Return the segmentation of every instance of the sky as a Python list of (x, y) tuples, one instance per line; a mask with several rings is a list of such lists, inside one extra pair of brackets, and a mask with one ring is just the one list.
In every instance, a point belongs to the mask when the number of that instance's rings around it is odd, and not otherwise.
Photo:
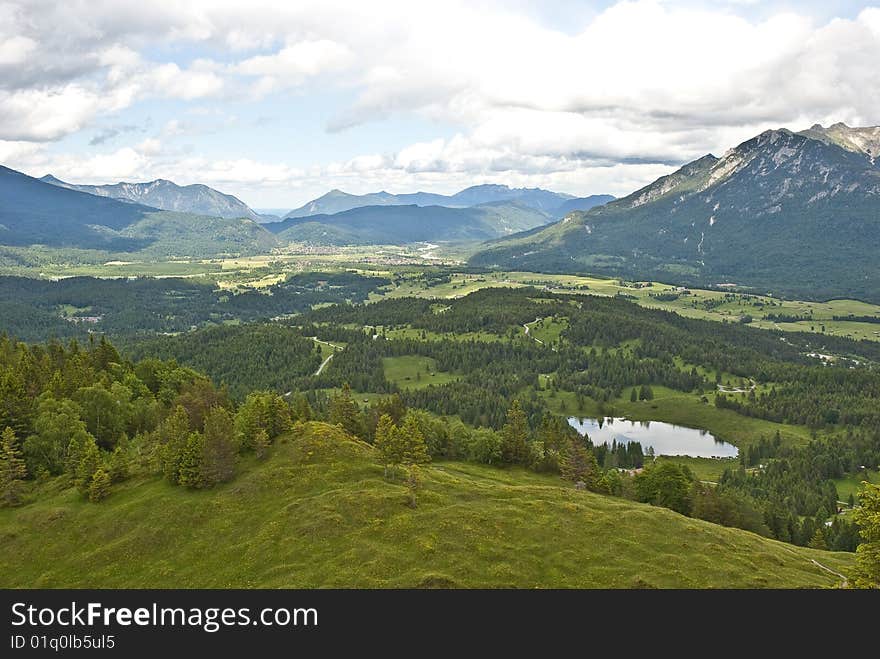
[(608, 193), (622, 196), (706, 153), (719, 154), (768, 128), (804, 129), (814, 124), (880, 125), (880, 7), (858, 2), (707, 0), (604, 2), (497, 0), (470, 1), (200, 0), (0, 0), (0, 163), (35, 176), (49, 173), (76, 184), (169, 179), (179, 184), (203, 183), (237, 196), (254, 208), (292, 209), (336, 187), (352, 193), (424, 191), (450, 193), (481, 182), (545, 188), (577, 195)]

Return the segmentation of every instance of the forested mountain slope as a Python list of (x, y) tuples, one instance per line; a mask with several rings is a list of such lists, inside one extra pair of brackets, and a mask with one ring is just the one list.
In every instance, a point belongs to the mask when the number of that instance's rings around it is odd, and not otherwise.
[(880, 164), (875, 159), (877, 129), (853, 129), (840, 125), (829, 128), (815, 127), (800, 134), (781, 129), (768, 131), (733, 148), (720, 159), (708, 154), (624, 198), (583, 213), (573, 213), (547, 229), (499, 241), (472, 258), (471, 263), (515, 269), (563, 272), (603, 272), (689, 284), (731, 284), (807, 298), (854, 297), (868, 301), (880, 301), (880, 264), (876, 247), (880, 242)]
[(246, 218), (231, 219), (159, 210), (145, 205), (98, 196), (50, 184), (5, 167), (0, 168), (0, 245), (15, 246), (44, 245), (57, 248), (76, 248), (140, 254), (154, 258), (180, 257), (184, 256), (201, 257), (223, 254), (247, 254), (267, 251), (277, 245), (276, 238), (255, 222)]
[(205, 185), (197, 184), (180, 186), (171, 181), (160, 179), (148, 182), (136, 183), (120, 182), (115, 184), (95, 185), (72, 184), (62, 181), (50, 174), (40, 178), (46, 183), (99, 196), (146, 205), (163, 210), (227, 218), (247, 218), (259, 222), (260, 216), (239, 199), (231, 195), (225, 194)]

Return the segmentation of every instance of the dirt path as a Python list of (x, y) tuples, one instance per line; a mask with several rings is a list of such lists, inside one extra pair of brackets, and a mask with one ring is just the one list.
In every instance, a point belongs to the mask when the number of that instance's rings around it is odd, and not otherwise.
[(334, 349), (334, 352), (329, 355), (320, 365), (316, 372), (313, 374), (316, 376), (320, 375), (324, 369), (330, 362), (337, 351), (342, 349), (342, 346), (338, 346), (334, 344), (321, 340), (316, 337), (309, 337), (314, 341), (320, 344), (328, 345)]
[(726, 388), (723, 384), (718, 384), (717, 388), (720, 393), (747, 393), (755, 390), (757, 385), (755, 381), (749, 378), (750, 385), (748, 389), (736, 388)]
[[(841, 579), (843, 581), (838, 586), (845, 589), (848, 585), (848, 580), (847, 576), (838, 572), (814, 559), (809, 559), (809, 562), (822, 570), (831, 574)], [(787, 547), (785, 548), (794, 555), (799, 555), (792, 549)]]
[(317, 370), (314, 375), (316, 376), (320, 375), (323, 370), (328, 364), (336, 353), (331, 353), (321, 364)]
[[(529, 325), (539, 322), (541, 320), (540, 316), (530, 323), (523, 325), (526, 336), (530, 336), (530, 329)], [(535, 337), (530, 337), (541, 345), (545, 345), (543, 341)]]
[(810, 559), (811, 562), (818, 567), (842, 579), (843, 579), (842, 587), (846, 587), (848, 584), (848, 580), (846, 576), (820, 563), (814, 559)]

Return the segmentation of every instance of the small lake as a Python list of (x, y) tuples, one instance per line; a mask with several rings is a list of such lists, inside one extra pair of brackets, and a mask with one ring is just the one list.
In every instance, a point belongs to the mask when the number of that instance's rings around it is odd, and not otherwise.
[(735, 457), (739, 454), (736, 446), (717, 439), (708, 431), (680, 426), (658, 421), (633, 421), (623, 418), (612, 418), (596, 419), (572, 417), (567, 420), (579, 433), (588, 435), (595, 446), (607, 442), (610, 446), (615, 439), (619, 443), (639, 442), (646, 453), (649, 446), (653, 447), (656, 455), (675, 455), (697, 457)]

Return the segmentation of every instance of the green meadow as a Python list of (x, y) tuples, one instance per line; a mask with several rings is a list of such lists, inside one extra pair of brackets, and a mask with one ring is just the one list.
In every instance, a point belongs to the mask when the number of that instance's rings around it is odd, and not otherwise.
[(50, 480), (34, 503), (0, 511), (0, 587), (258, 588), (350, 587), (687, 588), (815, 588), (839, 586), (843, 580), (827, 570), (843, 574), (853, 564), (853, 555), (801, 548), (683, 516), (666, 509), (576, 490), (556, 477), (464, 463), (444, 462), (422, 467), (416, 508), (409, 507), (407, 489), (400, 480), (386, 481), (370, 447), (325, 424), (309, 423), (278, 439), (266, 461), (244, 460), (234, 481), (208, 490), (187, 491), (155, 478), (130, 480), (115, 487), (110, 497), (98, 504), (86, 503), (75, 490)]

